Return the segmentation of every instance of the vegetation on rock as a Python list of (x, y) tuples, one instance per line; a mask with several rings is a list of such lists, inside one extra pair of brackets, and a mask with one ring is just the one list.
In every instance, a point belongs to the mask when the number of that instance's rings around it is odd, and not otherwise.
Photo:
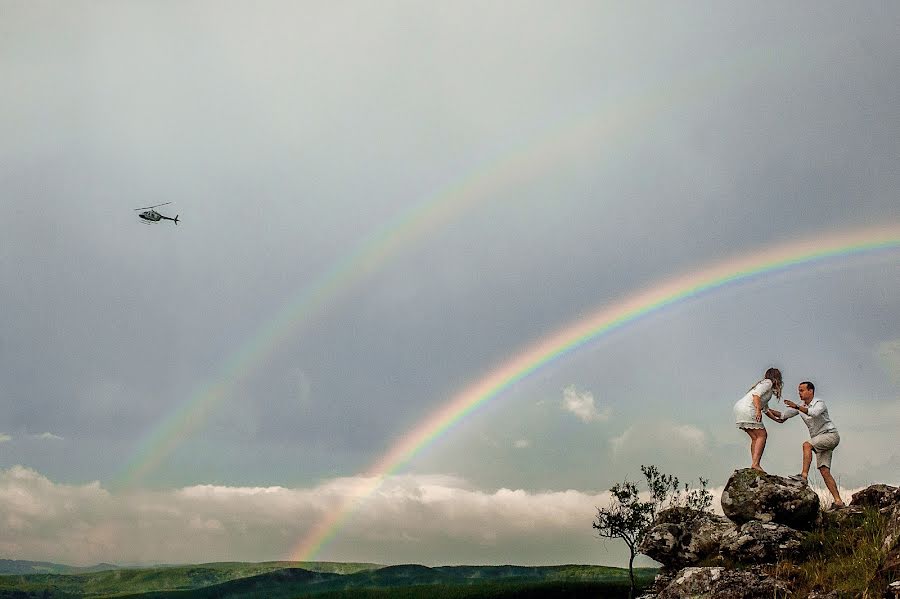
[(642, 465), (641, 470), (645, 478), (649, 492), (649, 499), (642, 501), (636, 484), (626, 480), (613, 486), (610, 490), (612, 497), (609, 505), (604, 508), (597, 508), (597, 515), (592, 525), (601, 537), (624, 540), (630, 551), (629, 568), (631, 587), (628, 597), (632, 597), (636, 587), (633, 572), (634, 559), (647, 532), (654, 523), (659, 512), (664, 509), (679, 511), (686, 518), (707, 511), (712, 503), (712, 498), (706, 487), (708, 481), (700, 478), (701, 489), (691, 489), (687, 483), (682, 490), (678, 477), (660, 473), (655, 465), (648, 466)]
[[(663, 512), (646, 535), (647, 542), (638, 549), (664, 564), (651, 594), (644, 597), (660, 599), (691, 597), (699, 599), (738, 599), (761, 596), (788, 599), (889, 598), (889, 587), (900, 579), (900, 494), (894, 486), (874, 485), (854, 495), (849, 507), (821, 512), (817, 498), (814, 502), (806, 496), (813, 492), (807, 487), (775, 475), (761, 475), (748, 469), (736, 471), (726, 486), (731, 492), (727, 498), (723, 495), (723, 508), (731, 521), (721, 529), (715, 521), (680, 522), (677, 511)], [(697, 541), (705, 527), (706, 531), (702, 545)], [(804, 529), (791, 528), (786, 522)]]

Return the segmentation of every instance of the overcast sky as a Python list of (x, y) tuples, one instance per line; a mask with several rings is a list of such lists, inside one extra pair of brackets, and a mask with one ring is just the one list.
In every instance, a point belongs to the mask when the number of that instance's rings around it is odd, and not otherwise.
[[(869, 227), (900, 228), (900, 8), (891, 4), (796, 3), (406, 2), (54, 2), (0, 0), (0, 381), (0, 557), (76, 564), (284, 559), (391, 448), (468, 386), (559, 330), (667, 279), (800, 239), (824, 239)], [(784, 370), (788, 398), (801, 380), (813, 379), (843, 437), (832, 470), (846, 490), (877, 482), (900, 484), (900, 319), (900, 250), (891, 249), (839, 258), (756, 277), (649, 315), (564, 356), (504, 391), (434, 440), (348, 513), (315, 558), (390, 563), (626, 563), (623, 547), (594, 538), (590, 522), (608, 487), (651, 463), (684, 479), (707, 478), (720, 489), (734, 468), (749, 466), (748, 437), (733, 425), (731, 406), (773, 364)], [(772, 425), (763, 467), (784, 475), (798, 471), (806, 428), (797, 420)], [(159, 212), (180, 221), (143, 224), (134, 209), (164, 202)]]

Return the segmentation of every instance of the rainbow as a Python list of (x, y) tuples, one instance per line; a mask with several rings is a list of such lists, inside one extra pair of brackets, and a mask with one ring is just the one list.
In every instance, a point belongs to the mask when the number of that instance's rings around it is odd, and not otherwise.
[(488, 201), (516, 185), (521, 185), (574, 155), (582, 155), (591, 142), (602, 139), (606, 146), (608, 164), (627, 142), (635, 139), (637, 130), (650, 131), (655, 117), (673, 107), (722, 87), (725, 78), (738, 79), (736, 72), (745, 77), (748, 68), (769, 65), (773, 55), (751, 52), (740, 61), (741, 69), (718, 66), (669, 82), (650, 92), (604, 104), (585, 114), (564, 123), (554, 123), (541, 133), (447, 184), (396, 216), (359, 243), (355, 249), (336, 262), (311, 285), (303, 289), (270, 320), (262, 325), (250, 340), (224, 362), (210, 382), (190, 394), (188, 398), (145, 435), (112, 481), (111, 486), (119, 488), (132, 486), (158, 467), (185, 440), (198, 430), (217, 406), (278, 347), (297, 333), (298, 328), (326, 310), (341, 295), (374, 272), (400, 251), (479, 202)]
[(776, 246), (721, 262), (664, 282), (624, 298), (559, 331), (527, 348), (460, 392), (431, 414), (397, 442), (359, 478), (359, 483), (354, 493), (319, 521), (292, 551), (290, 560), (310, 562), (337, 533), (348, 516), (360, 502), (377, 490), (384, 480), (407, 464), (424, 448), (434, 443), (476, 410), (531, 374), (580, 348), (649, 314), (725, 287), (745, 282), (763, 276), (832, 259), (900, 248), (900, 223), (822, 236)]
[[(152, 471), (186, 439), (201, 427), (216, 406), (222, 402), (239, 382), (255, 371), (259, 364), (288, 338), (296, 334), (298, 328), (326, 310), (338, 297), (373, 273), (401, 250), (479, 202), (485, 201), (518, 183), (523, 183), (565, 157), (591, 137), (607, 136), (611, 139), (629, 121), (637, 118), (633, 107), (629, 119), (614, 121), (609, 114), (581, 120), (566, 129), (499, 160), (487, 163), (460, 181), (445, 187), (394, 218), (359, 244), (355, 250), (343, 257), (254, 334), (250, 341), (223, 363), (212, 383), (198, 390), (146, 435), (123, 469), (112, 481), (112, 487), (129, 487)], [(664, 105), (648, 104), (642, 108), (644, 114), (662, 109)]]

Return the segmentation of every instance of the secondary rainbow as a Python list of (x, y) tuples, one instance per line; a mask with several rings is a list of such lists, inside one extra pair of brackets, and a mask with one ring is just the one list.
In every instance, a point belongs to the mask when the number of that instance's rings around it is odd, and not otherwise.
[(761, 276), (834, 259), (900, 249), (900, 223), (821, 236), (776, 246), (733, 258), (658, 284), (602, 308), (585, 318), (532, 345), (458, 393), (398, 441), (365, 472), (357, 477), (360, 482), (352, 497), (347, 498), (318, 522), (291, 552), (290, 560), (312, 561), (328, 541), (332, 539), (357, 504), (376, 491), (384, 479), (399, 470), (424, 448), (432, 444), (469, 415), (513, 385), (540, 369), (586, 345), (647, 315), (728, 286), (745, 282)]
[(121, 488), (132, 485), (153, 470), (204, 423), (217, 405), (270, 354), (288, 338), (297, 334), (299, 327), (327, 309), (331, 302), (381, 267), (400, 251), (479, 202), (484, 202), (548, 169), (590, 138), (606, 136), (611, 140), (631, 125), (649, 122), (650, 113), (662, 110), (666, 104), (657, 100), (649, 103), (633, 103), (614, 119), (609, 109), (579, 119), (501, 157), (482, 164), (463, 178), (445, 186), (387, 222), (349, 253), (338, 260), (311, 285), (301, 290), (295, 298), (259, 328), (252, 338), (222, 364), (212, 382), (193, 393), (145, 436), (131, 457), (112, 482), (112, 486)]
[[(257, 369), (259, 364), (287, 339), (296, 335), (299, 327), (327, 309), (332, 302), (386, 263), (394, 255), (474, 205), (501, 196), (503, 191), (519, 186), (574, 154), (581, 155), (586, 145), (601, 138), (608, 152), (601, 164), (610, 164), (623, 145), (636, 139), (639, 131), (650, 131), (655, 116), (690, 99), (703, 96), (744, 70), (716, 68), (701, 69), (687, 77), (667, 82), (653, 91), (603, 104), (576, 118), (548, 125), (542, 132), (480, 165), (435, 191), (385, 223), (316, 279), (314, 283), (304, 288), (272, 318), (263, 324), (246, 344), (224, 361), (211, 381), (194, 392), (147, 433), (110, 484), (118, 488), (132, 486), (152, 471), (200, 428), (214, 410), (240, 382)], [(770, 57), (751, 53), (740, 61), (745, 67), (769, 64)]]

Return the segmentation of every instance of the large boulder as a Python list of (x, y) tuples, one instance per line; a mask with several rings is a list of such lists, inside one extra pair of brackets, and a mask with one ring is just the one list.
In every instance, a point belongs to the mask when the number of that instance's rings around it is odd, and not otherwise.
[(732, 523), (720, 515), (683, 508), (670, 508), (659, 513), (650, 529), (646, 532), (639, 547), (638, 551), (667, 566), (677, 568), (698, 564), (703, 560), (718, 553), (721, 537), (733, 528)]
[[(882, 547), (884, 554), (878, 568), (878, 576), (888, 582), (893, 581), (900, 583), (900, 562), (900, 504), (881, 509), (888, 519), (885, 530)], [(900, 584), (896, 588), (898, 597), (900, 597)]]
[(895, 599), (900, 597), (900, 579), (889, 584), (887, 590), (885, 597), (891, 597)]
[(854, 506), (871, 507), (879, 509), (900, 503), (900, 488), (884, 484), (874, 484), (852, 495), (850, 505)]
[(882, 549), (886, 552), (895, 551), (900, 552), (900, 503), (881, 512), (886, 515), (888, 519), (885, 529)]
[(756, 567), (744, 570), (729, 570), (722, 567), (689, 567), (680, 571), (672, 582), (658, 595), (658, 599), (682, 599), (688, 597), (692, 599), (757, 599), (761, 597), (769, 597), (782, 596), (787, 593), (788, 589), (785, 583), (774, 579)]
[(866, 508), (859, 506), (848, 506), (841, 509), (826, 511), (822, 512), (822, 524), (827, 528), (845, 528), (850, 527), (854, 528), (862, 525), (866, 517)]
[(664, 565), (658, 571), (651, 586), (644, 590), (643, 594), (638, 597), (638, 599), (657, 599), (658, 595), (673, 581), (679, 572), (679, 568), (671, 568)]
[(805, 535), (798, 531), (782, 524), (754, 520), (745, 523), (738, 528), (733, 529), (723, 535), (721, 542), (721, 555), (737, 562), (747, 564), (753, 564), (774, 563), (787, 557), (794, 558), (800, 558), (799, 552)]
[(813, 525), (819, 513), (820, 503), (818, 495), (803, 482), (783, 477), (766, 474), (749, 468), (736, 470), (730, 478), (722, 494), (721, 503), (724, 514), (738, 525), (754, 520), (780, 523), (795, 529), (807, 530)]

